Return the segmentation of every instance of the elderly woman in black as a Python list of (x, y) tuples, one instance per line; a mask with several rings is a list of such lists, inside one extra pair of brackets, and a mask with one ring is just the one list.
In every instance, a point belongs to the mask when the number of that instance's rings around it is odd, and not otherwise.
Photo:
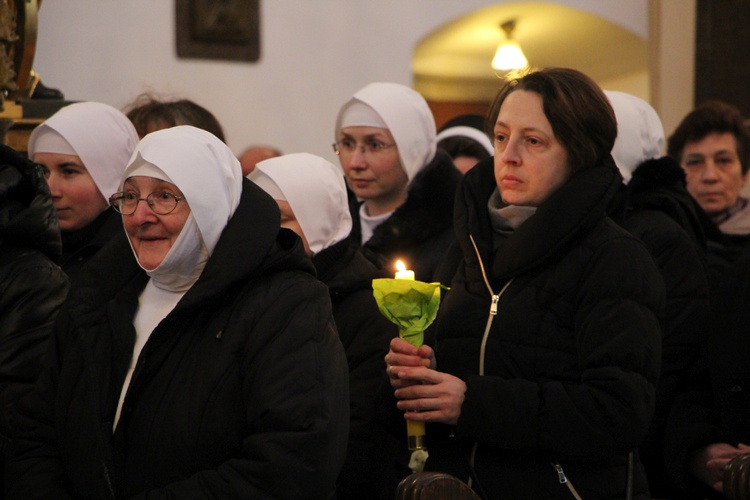
[(395, 338), (385, 362), (400, 409), (406, 411), (406, 419), (437, 423), (427, 427), (428, 469), (450, 471), (490, 498), (623, 498), (629, 490), (635, 498), (649, 498), (643, 470), (633, 454), (646, 433), (654, 407), (654, 389), (659, 367), (660, 312), (664, 301), (664, 284), (645, 247), (605, 216), (608, 204), (622, 180), (609, 154), (617, 134), (615, 116), (604, 94), (592, 80), (575, 70), (550, 68), (509, 81), (500, 91), (488, 116), (495, 147), (495, 159), (482, 161), (465, 176), (456, 200), (455, 225), (463, 256), (436, 322), (436, 345), (417, 348)]
[(210, 133), (187, 125), (150, 133), (139, 144), (110, 203), (121, 215), (125, 231), (96, 255), (60, 315), (50, 356), (37, 386), (21, 409), (9, 469), (10, 498), (329, 498), (345, 455), (349, 420), (346, 359), (334, 325), (326, 286), (317, 280), (298, 236), (281, 227), (277, 203), (241, 175), (240, 164), (226, 145)]

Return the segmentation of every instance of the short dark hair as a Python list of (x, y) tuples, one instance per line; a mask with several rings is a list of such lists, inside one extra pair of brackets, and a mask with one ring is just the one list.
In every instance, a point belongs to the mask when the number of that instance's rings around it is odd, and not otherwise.
[(494, 128), (501, 106), (509, 94), (517, 90), (524, 90), (539, 94), (543, 102), (543, 111), (551, 126), (556, 138), (566, 149), (572, 171), (593, 167), (606, 159), (610, 154), (617, 135), (617, 124), (614, 112), (606, 96), (598, 85), (588, 76), (576, 70), (565, 68), (546, 68), (510, 79), (500, 90), (490, 108), (485, 126), (487, 132), (490, 137), (494, 137)]
[(667, 142), (667, 155), (681, 163), (684, 148), (688, 143), (700, 141), (711, 133), (729, 133), (734, 136), (737, 146), (737, 152), (743, 174), (747, 172), (750, 167), (750, 162), (748, 156), (750, 152), (750, 133), (741, 112), (734, 106), (721, 100), (710, 100), (702, 103), (684, 117)]
[(140, 138), (151, 132), (180, 125), (191, 125), (209, 132), (213, 134), (223, 142), (225, 142), (223, 130), (219, 122), (213, 114), (203, 107), (188, 99), (181, 99), (169, 101), (158, 100), (153, 94), (146, 93), (138, 96), (132, 104), (127, 107), (126, 115), (131, 120)]

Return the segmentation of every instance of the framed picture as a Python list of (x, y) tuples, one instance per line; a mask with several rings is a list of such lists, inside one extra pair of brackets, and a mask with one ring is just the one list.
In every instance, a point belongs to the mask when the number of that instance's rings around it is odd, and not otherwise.
[(193, 58), (253, 62), (258, 61), (260, 54), (260, 0), (176, 0), (176, 36), (177, 54), (179, 58)]

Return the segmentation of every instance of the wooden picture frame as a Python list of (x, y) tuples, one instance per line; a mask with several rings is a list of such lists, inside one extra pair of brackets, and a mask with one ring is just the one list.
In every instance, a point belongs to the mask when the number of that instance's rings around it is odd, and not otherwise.
[(750, 32), (747, 24), (750, 19), (750, 3), (745, 0), (736, 0), (716, 2), (709, 0), (698, 0), (696, 4), (696, 39), (694, 101), (696, 106), (707, 100), (716, 99), (724, 101), (737, 107), (746, 119), (750, 119), (750, 94), (748, 90), (748, 81), (750, 77), (750, 65), (747, 61), (747, 49), (750, 42)]
[(192, 58), (252, 62), (258, 61), (260, 56), (260, 0), (176, 0), (176, 44), (178, 58)]

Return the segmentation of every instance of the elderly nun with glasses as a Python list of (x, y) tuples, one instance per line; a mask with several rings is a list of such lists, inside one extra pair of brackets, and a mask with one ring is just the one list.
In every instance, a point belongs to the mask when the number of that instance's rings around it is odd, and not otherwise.
[(71, 293), (59, 320), (44, 371), (33, 394), (23, 404), (9, 467), (10, 498), (329, 498), (345, 456), (349, 421), (347, 366), (343, 348), (337, 336), (326, 286), (314, 278), (314, 270), (298, 235), (280, 227), (280, 211), (275, 201), (242, 175), (239, 163), (227, 146), (210, 133), (187, 125), (150, 133), (139, 144), (110, 203), (121, 216), (125, 231), (93, 259), (81, 286)]
[(351, 208), (354, 223), (351, 239), (363, 247), (366, 254), (380, 266), (392, 270), (395, 259), (405, 260), (420, 281), (432, 281), (442, 255), (454, 239), (452, 227), (453, 199), (461, 176), (446, 153), (437, 150), (434, 118), (424, 98), (411, 88), (395, 83), (371, 83), (357, 92), (341, 107), (336, 121), (334, 149), (339, 158), (348, 186), (353, 194)]

